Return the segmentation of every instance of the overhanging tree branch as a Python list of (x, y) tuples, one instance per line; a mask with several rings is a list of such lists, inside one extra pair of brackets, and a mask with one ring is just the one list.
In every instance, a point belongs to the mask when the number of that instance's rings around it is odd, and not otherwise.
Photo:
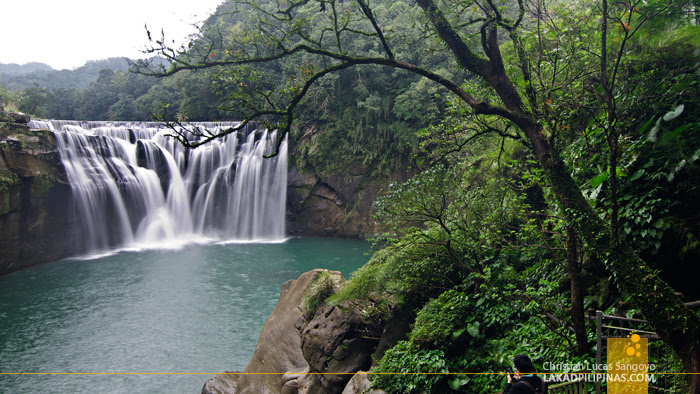
[[(323, 63), (323, 69), (307, 76), (291, 94), (278, 96), (281, 102), (278, 106), (272, 101), (258, 111), (246, 114), (246, 119), (257, 117), (275, 116), (283, 118), (282, 130), (288, 130), (293, 120), (293, 110), (303, 98), (312, 84), (324, 75), (357, 65), (377, 65), (405, 70), (427, 78), (441, 85), (457, 96), (477, 114), (496, 115), (508, 120), (520, 128), (548, 179), (567, 221), (590, 251), (600, 258), (614, 274), (618, 286), (630, 297), (663, 339), (669, 343), (693, 372), (700, 372), (700, 318), (682, 304), (671, 288), (656, 275), (628, 246), (613, 242), (610, 226), (601, 219), (586, 200), (563, 160), (559, 157), (542, 125), (547, 123), (543, 115), (523, 106), (522, 95), (505, 68), (497, 31), (506, 24), (500, 11), (484, 7), (482, 27), (482, 54), (470, 46), (434, 0), (416, 0), (439, 38), (462, 67), (485, 80), (502, 101), (503, 105), (494, 105), (478, 99), (462, 88), (461, 84), (423, 67), (394, 59), (388, 40), (382, 39), (380, 23), (371, 24), (376, 36), (387, 57), (367, 57), (329, 49), (331, 45), (324, 37), (314, 39), (312, 34), (301, 35), (294, 32), (295, 26), (290, 21), (289, 31), (276, 37), (270, 29), (270, 37), (261, 43), (242, 42), (239, 51), (226, 58), (189, 59), (185, 53), (170, 50), (160, 41), (160, 48), (153, 49), (174, 63), (169, 70), (155, 74), (168, 76), (185, 69), (201, 69), (219, 66), (236, 68), (241, 66), (271, 63), (284, 58), (299, 55), (311, 55)], [(328, 41), (341, 42), (341, 34), (354, 31), (363, 31), (359, 25), (332, 31), (335, 36)], [(288, 8), (289, 19), (293, 18), (299, 8)], [(337, 21), (338, 15), (332, 14), (330, 23), (331, 29)], [(693, 390), (700, 390), (700, 379), (695, 379)], [(520, 15), (512, 28), (522, 25)], [(308, 4), (294, 1), (293, 5)], [(370, 16), (363, 11), (366, 20)]]

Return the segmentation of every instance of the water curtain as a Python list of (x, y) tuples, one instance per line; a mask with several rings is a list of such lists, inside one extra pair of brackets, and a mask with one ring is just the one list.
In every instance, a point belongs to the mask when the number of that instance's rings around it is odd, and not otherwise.
[[(80, 224), (80, 237), (85, 243), (79, 247), (90, 253), (121, 247), (148, 247), (161, 244), (186, 242), (201, 239), (252, 241), (271, 241), (284, 239), (287, 165), (287, 142), (285, 137), (276, 156), (266, 159), (276, 148), (277, 132), (250, 128), (243, 129), (195, 149), (188, 149), (167, 135), (173, 131), (155, 122), (89, 122), (46, 120), (31, 120), (30, 128), (50, 129), (55, 135), (59, 151), (73, 195), (75, 213)], [(229, 122), (203, 122), (189, 125), (206, 128), (213, 132), (236, 125)]]

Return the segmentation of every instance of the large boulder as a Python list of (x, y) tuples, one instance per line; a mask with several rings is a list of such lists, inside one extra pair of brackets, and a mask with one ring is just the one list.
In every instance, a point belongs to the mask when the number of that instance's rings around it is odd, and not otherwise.
[(295, 328), (295, 322), (302, 317), (300, 306), (311, 281), (319, 275), (323, 270), (313, 270), (301, 275), (298, 279), (287, 281), (282, 287), (279, 301), (264, 326), (251, 360), (243, 372), (248, 374), (230, 374), (218, 375), (208, 381), (203, 388), (202, 394), (237, 393), (280, 393), (287, 382), (290, 386), (300, 373), (308, 371), (308, 365), (302, 353), (299, 333)]
[(301, 336), (301, 345), (304, 356), (309, 365), (309, 374), (302, 376), (299, 380), (299, 393), (325, 393), (330, 394), (341, 393), (354, 373), (369, 369), (372, 363), (372, 355), (376, 347), (378, 340), (372, 339), (375, 335), (368, 335), (370, 329), (360, 314), (359, 310), (348, 303), (335, 306), (323, 304), (317, 309), (313, 318), (298, 325)]
[[(301, 275), (298, 279), (288, 281), (283, 285), (279, 301), (264, 326), (251, 361), (242, 373), (225, 373), (217, 375), (207, 381), (201, 392), (205, 394), (271, 393), (295, 394), (342, 393), (354, 373), (369, 369), (378, 340), (381, 333), (374, 332), (365, 324), (359, 311), (350, 302), (333, 307), (322, 303), (308, 320), (302, 313), (303, 302), (311, 284), (324, 270), (316, 269)], [(329, 271), (334, 283), (345, 282), (338, 271)]]

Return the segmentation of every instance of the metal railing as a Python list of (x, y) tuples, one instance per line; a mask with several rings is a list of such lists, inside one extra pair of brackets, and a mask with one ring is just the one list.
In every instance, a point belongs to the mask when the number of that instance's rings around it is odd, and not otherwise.
[(583, 394), (588, 392), (588, 386), (586, 381), (582, 379), (578, 379), (567, 382), (550, 386), (548, 386), (548, 394)]
[[(603, 329), (611, 329), (629, 333), (633, 332), (638, 334), (641, 338), (656, 339), (660, 338), (655, 332), (647, 331), (620, 326), (608, 325), (604, 325), (604, 320), (610, 320), (614, 322), (644, 324), (648, 324), (648, 322), (644, 320), (623, 317), (610, 315), (604, 315), (602, 311), (596, 311), (597, 327), (597, 331), (596, 336), (597, 340), (596, 347), (596, 368), (594, 371), (598, 377), (601, 372), (600, 367), (602, 364), (602, 359), (603, 339), (614, 338), (624, 338), (619, 336), (611, 336), (603, 335)], [(596, 379), (596, 394), (601, 394), (601, 379)]]

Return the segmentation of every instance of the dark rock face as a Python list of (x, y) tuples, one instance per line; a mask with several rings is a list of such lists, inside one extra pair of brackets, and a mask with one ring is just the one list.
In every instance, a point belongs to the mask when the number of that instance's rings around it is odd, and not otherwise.
[(59, 158), (52, 133), (46, 130), (29, 130), (25, 125), (29, 118), (22, 114), (3, 114), (2, 118), (13, 122), (0, 123), (0, 275), (9, 273), (35, 265), (64, 258), (72, 254), (71, 228), (73, 219), (70, 212), (70, 188), (66, 181), (65, 172)]
[(136, 146), (136, 156), (138, 166), (146, 168), (155, 171), (160, 181), (164, 196), (167, 196), (171, 181), (171, 177), (170, 170), (163, 152), (155, 144), (138, 140)]
[(384, 191), (391, 179), (372, 179), (366, 172), (364, 168), (358, 166), (348, 169), (345, 174), (335, 174), (319, 176), (311, 173), (300, 171), (295, 167), (291, 168), (288, 175), (287, 202), (288, 221), (287, 226), (288, 232), (293, 235), (304, 235), (329, 236), (355, 238), (366, 238), (373, 235), (378, 229), (371, 217), (373, 210), (372, 205), (380, 193)]

